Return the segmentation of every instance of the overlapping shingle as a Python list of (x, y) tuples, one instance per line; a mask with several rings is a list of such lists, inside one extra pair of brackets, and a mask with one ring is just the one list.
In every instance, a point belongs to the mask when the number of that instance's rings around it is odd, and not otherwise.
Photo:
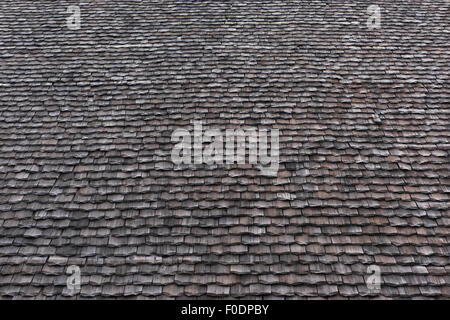
[[(368, 1), (137, 1), (3, 1), (0, 5), (0, 298), (280, 298), (449, 298), (450, 87), (449, 83), (450, 5), (448, 1), (380, 0), (381, 27), (371, 30), (366, 27)], [(171, 160), (171, 133), (178, 128), (192, 129), (194, 120), (202, 120), (206, 128), (254, 127), (280, 130), (280, 166), (277, 177), (264, 176), (252, 165), (203, 165), (177, 167)], [(67, 287), (67, 268), (72, 265), (81, 268), (81, 287), (75, 293)], [(68, 5), (80, 5), (81, 29), (70, 30), (66, 23)], [(381, 290), (371, 290), (366, 284), (369, 266), (381, 268)]]

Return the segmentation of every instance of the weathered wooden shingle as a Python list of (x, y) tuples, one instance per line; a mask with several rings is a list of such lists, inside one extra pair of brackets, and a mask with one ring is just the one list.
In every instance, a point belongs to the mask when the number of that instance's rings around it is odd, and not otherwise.
[[(367, 27), (368, 5), (366, 1), (194, 1), (83, 1), (80, 5), (81, 23), (79, 31), (67, 28), (68, 7), (75, 2), (41, 0), (37, 6), (28, 1), (2, 0), (0, 10), (0, 298), (117, 298), (128, 297), (155, 298), (362, 298), (449, 298), (450, 176), (450, 1), (379, 0), (381, 26), (372, 30)], [(205, 127), (225, 129), (241, 126), (280, 130), (280, 166), (277, 177), (262, 177), (255, 165), (218, 165), (175, 166), (171, 160), (171, 133), (178, 128), (191, 130), (193, 120), (202, 120)], [(69, 265), (80, 266), (81, 289), (72, 291), (66, 285)], [(381, 279), (380, 291), (365, 285), (371, 274), (369, 266), (379, 267)]]

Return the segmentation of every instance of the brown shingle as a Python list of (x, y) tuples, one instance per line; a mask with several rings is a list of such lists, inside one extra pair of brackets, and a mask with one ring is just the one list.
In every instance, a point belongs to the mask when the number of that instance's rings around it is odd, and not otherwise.
[[(81, 7), (81, 29), (68, 30), (64, 16), (54, 13), (68, 11), (64, 2), (40, 1), (39, 11), (22, 0), (3, 0), (1, 22), (0, 133), (0, 298), (99, 298), (103, 297), (160, 298), (388, 298), (449, 297), (448, 275), (450, 270), (448, 255), (449, 223), (449, 100), (448, 1), (380, 1), (382, 16), (380, 29), (367, 30), (367, 2), (359, 0), (348, 6), (330, 1), (324, 11), (320, 4), (300, 0), (252, 1), (186, 1), (87, 1)], [(280, 130), (279, 168), (277, 177), (263, 177), (254, 164), (176, 166), (171, 162), (172, 134), (176, 129), (193, 130), (193, 120), (202, 120), (204, 128), (232, 129), (250, 127)], [(66, 288), (67, 270), (72, 264), (81, 267), (82, 288), (75, 296)], [(381, 292), (372, 292), (365, 284), (371, 264), (381, 268)]]

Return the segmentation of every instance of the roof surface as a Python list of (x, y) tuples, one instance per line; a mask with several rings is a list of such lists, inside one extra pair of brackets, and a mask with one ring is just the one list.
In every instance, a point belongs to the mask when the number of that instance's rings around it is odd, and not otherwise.
[[(31, 1), (3, 0), (0, 4), (0, 298), (264, 298), (450, 298), (449, 226), (450, 162), (450, 5), (449, 1), (376, 0), (381, 12), (380, 28), (368, 28), (368, 1), (81, 1)], [(247, 128), (280, 129), (280, 165), (277, 177), (263, 176), (255, 165), (173, 165), (171, 135), (177, 128), (192, 130), (194, 120), (202, 121), (205, 128)], [(80, 6), (80, 30), (71, 30), (66, 23), (69, 4)], [(69, 265), (80, 267), (81, 290), (67, 286)], [(371, 268), (379, 268), (381, 280), (380, 291), (367, 285)]]

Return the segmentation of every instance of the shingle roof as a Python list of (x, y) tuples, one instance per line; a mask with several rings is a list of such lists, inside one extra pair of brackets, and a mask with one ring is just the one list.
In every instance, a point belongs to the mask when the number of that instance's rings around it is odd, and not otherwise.
[[(0, 298), (87, 298), (94, 297), (195, 298), (228, 297), (239, 298), (376, 297), (380, 298), (450, 297), (449, 229), (450, 153), (450, 5), (448, 1), (377, 0), (381, 15), (381, 28), (367, 28), (368, 1), (87, 1), (31, 1), (3, 0), (0, 6)], [(277, 177), (264, 177), (254, 165), (201, 165), (176, 167), (171, 160), (172, 134), (178, 128), (192, 129), (193, 120), (201, 120), (206, 128), (254, 127), (280, 130), (280, 166)], [(74, 294), (67, 287), (67, 267), (80, 266), (82, 289)], [(80, 30), (70, 30), (66, 24), (69, 4), (81, 7)], [(369, 265), (380, 268), (381, 288), (375, 291), (366, 285)]]

